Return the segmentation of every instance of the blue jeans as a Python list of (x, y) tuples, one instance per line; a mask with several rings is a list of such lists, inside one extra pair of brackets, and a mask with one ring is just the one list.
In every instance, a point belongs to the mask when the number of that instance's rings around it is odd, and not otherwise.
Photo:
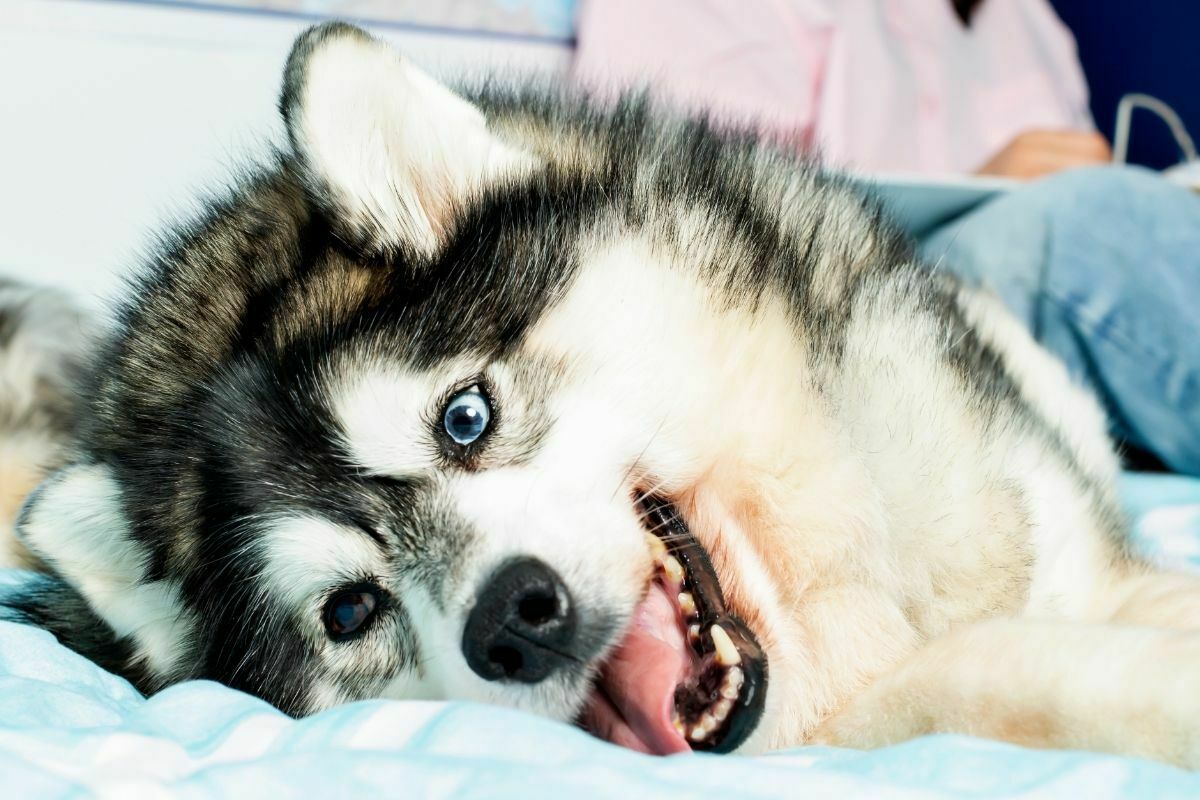
[(1151, 172), (1133, 168), (1099, 167), (1061, 173), (1020, 188), (942, 226), (920, 242), (925, 258), (995, 290), (1042, 344), (1065, 362), (1075, 378), (1096, 393), (1107, 411), (1115, 437), (1151, 453), (1173, 470), (1200, 476), (1200, 196), (1163, 180)]

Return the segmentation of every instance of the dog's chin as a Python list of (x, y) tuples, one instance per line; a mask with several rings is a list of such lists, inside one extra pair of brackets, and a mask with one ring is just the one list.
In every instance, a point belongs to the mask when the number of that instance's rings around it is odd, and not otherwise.
[(616, 647), (600, 663), (577, 723), (598, 737), (640, 752), (663, 755), (698, 750), (729, 753), (745, 743), (763, 718), (768, 660), (753, 631), (728, 606), (708, 554), (691, 533), (673, 505), (659, 497), (640, 501), (638, 512), (647, 522), (647, 537), (657, 568)]

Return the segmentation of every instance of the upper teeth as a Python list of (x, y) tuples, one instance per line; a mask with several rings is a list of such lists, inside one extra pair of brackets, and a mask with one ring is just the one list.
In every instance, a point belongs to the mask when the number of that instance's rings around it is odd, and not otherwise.
[(683, 565), (673, 556), (668, 554), (661, 559), (662, 566), (665, 574), (672, 582), (681, 582), (685, 575)]
[(741, 655), (728, 635), (719, 624), (713, 624), (710, 629), (710, 633), (714, 646), (717, 663), (723, 666), (730, 667), (739, 664), (741, 660)]
[(692, 594), (688, 592), (681, 592), (678, 596), (678, 604), (685, 616), (690, 616), (695, 612), (696, 608), (695, 602)]
[(661, 561), (667, 554), (667, 549), (665, 544), (659, 537), (646, 532), (645, 536), (652, 555), (657, 561)]

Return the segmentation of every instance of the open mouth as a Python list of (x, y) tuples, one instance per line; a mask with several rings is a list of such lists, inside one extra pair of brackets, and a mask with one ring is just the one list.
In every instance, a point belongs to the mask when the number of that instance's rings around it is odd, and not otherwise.
[(602, 739), (643, 752), (663, 755), (694, 750), (725, 752), (733, 751), (751, 735), (761, 717), (765, 699), (767, 664), (765, 654), (748, 626), (728, 611), (720, 584), (706, 551), (690, 532), (673, 505), (661, 498), (651, 497), (639, 502), (656, 562), (656, 574), (623, 639), (602, 667), (579, 721), (582, 726)]

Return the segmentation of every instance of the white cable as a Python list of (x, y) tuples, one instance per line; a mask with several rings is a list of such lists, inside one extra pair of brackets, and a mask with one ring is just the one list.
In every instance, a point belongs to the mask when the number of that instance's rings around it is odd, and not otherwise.
[(1139, 93), (1131, 93), (1123, 96), (1118, 106), (1116, 125), (1114, 134), (1113, 161), (1118, 164), (1125, 164), (1127, 157), (1132, 114), (1135, 107), (1145, 108), (1160, 117), (1168, 126), (1184, 156), (1184, 161), (1192, 161), (1198, 158), (1196, 146), (1179, 116), (1168, 104), (1152, 96)]

